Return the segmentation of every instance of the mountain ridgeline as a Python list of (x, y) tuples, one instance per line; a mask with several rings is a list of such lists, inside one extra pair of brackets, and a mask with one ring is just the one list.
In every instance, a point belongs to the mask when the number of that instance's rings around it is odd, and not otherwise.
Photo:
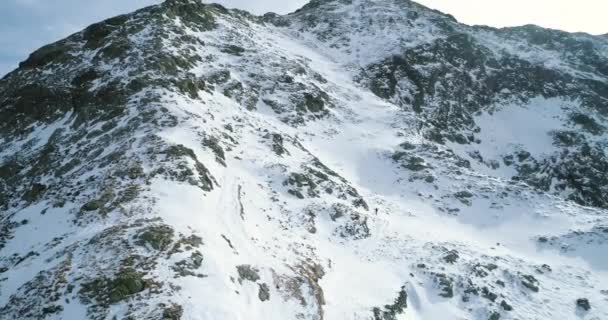
[(170, 0), (100, 22), (57, 42), (40, 48), (0, 81), (0, 319), (388, 319), (608, 319), (608, 202), (608, 37), (525, 26), (499, 29), (461, 24), (453, 17), (408, 0), (313, 0), (294, 13), (257, 15), (195, 0)]

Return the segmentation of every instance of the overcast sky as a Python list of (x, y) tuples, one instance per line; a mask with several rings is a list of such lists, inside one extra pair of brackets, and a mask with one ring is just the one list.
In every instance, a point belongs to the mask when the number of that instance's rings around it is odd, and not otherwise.
[[(43, 45), (62, 38), (95, 22), (121, 13), (125, 13), (141, 7), (161, 2), (163, 0), (0, 0), (0, 77), (17, 66), (19, 61), (24, 60), (30, 52)], [(531, 23), (547, 27), (574, 32), (582, 31), (594, 34), (608, 33), (608, 0), (415, 0), (428, 6), (454, 15), (459, 21), (471, 24), (483, 24), (499, 27), (521, 25)], [(302, 6), (308, 0), (217, 0), (228, 7), (236, 7), (258, 13), (271, 11), (279, 13), (289, 13)]]

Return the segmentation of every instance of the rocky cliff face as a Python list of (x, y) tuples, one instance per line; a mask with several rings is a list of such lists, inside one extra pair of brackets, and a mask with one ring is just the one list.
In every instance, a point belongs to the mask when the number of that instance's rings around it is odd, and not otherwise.
[(608, 249), (608, 39), (567, 33), (530, 26), (502, 29), (461, 25), (452, 17), (405, 0), (314, 0), (293, 14), (259, 16), (193, 0), (168, 0), (162, 4), (97, 23), (59, 42), (41, 48), (0, 81), (0, 319), (512, 319), (602, 319), (608, 317), (608, 262), (602, 253)]

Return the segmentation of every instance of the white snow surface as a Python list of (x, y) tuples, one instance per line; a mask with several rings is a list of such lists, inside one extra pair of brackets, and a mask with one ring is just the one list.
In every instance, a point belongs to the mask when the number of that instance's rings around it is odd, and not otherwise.
[[(438, 297), (436, 286), (416, 270), (416, 264), (432, 260), (436, 253), (429, 246), (438, 245), (457, 249), (470, 264), (496, 256), (505, 273), (529, 272), (542, 279), (540, 293), (525, 293), (515, 278), (508, 284), (513, 290), (500, 295), (517, 307), (502, 316), (507, 319), (579, 319), (579, 312), (573, 303), (575, 297), (589, 297), (595, 307), (585, 318), (596, 319), (607, 317), (606, 298), (599, 295), (599, 289), (608, 287), (608, 270), (586, 255), (563, 255), (553, 250), (538, 250), (534, 239), (540, 234), (558, 234), (591, 225), (597, 220), (605, 221), (605, 212), (590, 211), (552, 197), (527, 191), (524, 200), (508, 199), (498, 208), (492, 208), (494, 199), (481, 200), (470, 207), (463, 207), (458, 216), (449, 216), (437, 210), (431, 201), (421, 200), (415, 193), (427, 191), (424, 186), (402, 180), (400, 170), (385, 155), (403, 141), (403, 133), (398, 129), (405, 118), (413, 116), (361, 89), (338, 58), (329, 57), (303, 40), (294, 40), (275, 31), (265, 30), (256, 34), (256, 41), (268, 44), (268, 49), (282, 55), (303, 57), (310, 68), (330, 81), (325, 85), (341, 103), (328, 117), (295, 129), (280, 122), (272, 112), (248, 111), (230, 101), (215, 95), (204, 96), (205, 107), (186, 101), (177, 102), (175, 109), (198, 115), (213, 114), (216, 118), (202, 127), (219, 127), (222, 122), (237, 117), (245, 118), (238, 146), (232, 152), (226, 168), (212, 168), (221, 188), (203, 196), (197, 189), (162, 181), (155, 182), (151, 194), (159, 200), (159, 213), (170, 225), (192, 229), (206, 238), (206, 272), (210, 278), (196, 282), (189, 280), (183, 283), (185, 295), (179, 297), (187, 311), (185, 319), (287, 319), (300, 305), (273, 299), (268, 304), (257, 301), (255, 285), (236, 290), (226, 277), (226, 272), (241, 264), (260, 266), (264, 278), (271, 277), (268, 270), (280, 273), (284, 266), (302, 259), (302, 249), (322, 264), (327, 274), (319, 281), (325, 296), (324, 319), (369, 319), (371, 307), (391, 304), (402, 285), (407, 287), (409, 307), (398, 319), (486, 319), (489, 315), (480, 310), (470, 313), (459, 302), (460, 297), (449, 299)], [(272, 130), (297, 138), (304, 148), (351, 183), (369, 203), (370, 210), (364, 213), (371, 230), (371, 238), (353, 241), (340, 239), (332, 233), (331, 221), (324, 211), (336, 199), (330, 195), (314, 200), (285, 199), (281, 191), (278, 204), (270, 201), (277, 185), (276, 164), (296, 169), (309, 155), (290, 147), (290, 156), (279, 160), (260, 144), (259, 130)], [(547, 132), (561, 127), (559, 101), (547, 101), (538, 97), (527, 106), (501, 106), (493, 116), (483, 114), (479, 118), (486, 143), (480, 147), (489, 157), (501, 154), (499, 147), (525, 145), (526, 149), (547, 152), (551, 145)], [(195, 118), (163, 135), (168, 141), (184, 144), (197, 152), (198, 158), (212, 160), (197, 142), (193, 129), (201, 126)], [(281, 221), (301, 215), (311, 203), (320, 210), (315, 220), (317, 231), (313, 235), (303, 228), (291, 227), (285, 229)], [(238, 185), (245, 190), (242, 200), (246, 212), (243, 221), (239, 216)], [(551, 265), (552, 273), (539, 276), (533, 269), (543, 264)], [(497, 176), (490, 187), (499, 190), (507, 183)], [(446, 265), (441, 270), (458, 273), (457, 267)], [(222, 240), (222, 234), (231, 240), (234, 251)], [(417, 135), (412, 129), (404, 135), (415, 140)], [(490, 177), (470, 177), (473, 184)], [(464, 185), (465, 181), (453, 181), (452, 188)], [(278, 292), (271, 290), (271, 296), (280, 296)], [(303, 312), (313, 319), (319, 316)]]

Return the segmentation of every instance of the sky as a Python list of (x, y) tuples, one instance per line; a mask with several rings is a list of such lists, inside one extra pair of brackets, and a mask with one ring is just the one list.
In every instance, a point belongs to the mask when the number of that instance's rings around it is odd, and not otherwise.
[[(125, 13), (148, 5), (163, 2), (160, 0), (0, 0), (0, 77), (13, 69), (34, 50), (46, 44), (63, 38), (72, 33), (76, 32), (93, 23), (118, 14)], [(459, 21), (469, 24), (480, 24), (498, 27), (536, 24), (545, 27), (575, 32), (587, 32), (593, 34), (608, 34), (608, 19), (605, 14), (608, 10), (608, 0), (431, 0), (414, 0), (429, 7), (454, 15)], [(308, 0), (216, 0), (228, 7), (236, 7), (260, 14), (271, 11), (279, 13), (290, 13), (305, 4)]]

